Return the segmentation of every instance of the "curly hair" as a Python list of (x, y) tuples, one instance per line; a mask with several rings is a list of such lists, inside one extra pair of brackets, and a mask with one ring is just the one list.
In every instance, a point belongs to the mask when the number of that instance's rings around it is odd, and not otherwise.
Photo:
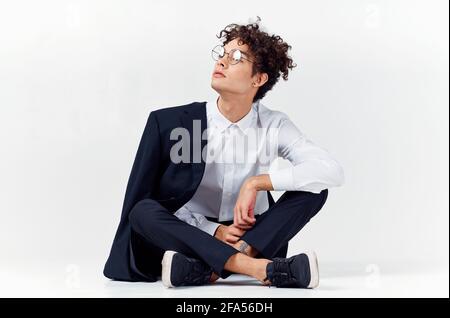
[[(269, 74), (267, 82), (260, 87), (254, 97), (253, 102), (262, 99), (266, 94), (278, 81), (281, 74), (285, 82), (288, 78), (288, 72), (297, 66), (292, 59), (287, 53), (291, 46), (284, 42), (280, 36), (276, 35), (270, 35), (259, 28), (258, 22), (245, 25), (241, 25), (233, 23), (228, 25), (216, 36), (222, 40), (223, 45), (237, 38), (240, 45), (245, 44), (249, 46), (254, 62), (252, 68), (252, 77), (258, 72)], [(259, 16), (257, 21), (260, 21)]]

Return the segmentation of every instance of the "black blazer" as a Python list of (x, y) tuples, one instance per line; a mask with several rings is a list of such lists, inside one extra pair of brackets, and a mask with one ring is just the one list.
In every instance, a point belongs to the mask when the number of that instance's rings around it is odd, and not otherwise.
[[(164, 108), (150, 112), (135, 158), (131, 171), (126, 190), (119, 224), (113, 241), (111, 250), (103, 271), (106, 277), (117, 280), (132, 281), (157, 281), (156, 275), (147, 273), (144, 275), (133, 266), (135, 262), (131, 247), (132, 232), (128, 218), (130, 212), (135, 205), (141, 200), (149, 198), (156, 200), (172, 214), (191, 199), (200, 183), (205, 169), (205, 162), (201, 155), (201, 150), (207, 145), (207, 140), (201, 140), (201, 149), (193, 149), (193, 138), (189, 138), (190, 148), (190, 162), (173, 163), (170, 159), (170, 148), (180, 140), (170, 140), (170, 133), (174, 128), (185, 127), (193, 137), (193, 119), (200, 120), (202, 133), (207, 128), (206, 107), (206, 102), (194, 102), (190, 104)], [(268, 192), (269, 207), (274, 203), (269, 190)], [(193, 157), (200, 158), (200, 162), (194, 162)]]

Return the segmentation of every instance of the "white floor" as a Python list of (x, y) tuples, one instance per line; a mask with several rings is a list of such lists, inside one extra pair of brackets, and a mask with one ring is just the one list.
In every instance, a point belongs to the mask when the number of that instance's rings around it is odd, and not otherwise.
[(53, 262), (35, 264), (31, 266), (0, 264), (0, 297), (196, 297), (323, 297), (449, 297), (449, 276), (448, 267), (442, 268), (404, 264), (386, 265), (321, 263), (320, 268), (320, 286), (315, 290), (270, 288), (260, 285), (258, 281), (242, 275), (233, 275), (225, 280), (221, 279), (214, 284), (208, 286), (167, 289), (159, 281), (155, 283), (134, 283), (111, 281), (103, 277), (101, 273), (101, 266), (94, 266), (87, 264), (57, 264)]

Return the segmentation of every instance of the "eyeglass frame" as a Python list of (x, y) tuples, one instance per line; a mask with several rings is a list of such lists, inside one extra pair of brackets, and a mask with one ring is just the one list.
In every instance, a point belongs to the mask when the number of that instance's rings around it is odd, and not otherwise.
[[(211, 51), (211, 55), (214, 61), (218, 61), (226, 55), (228, 55), (227, 57), (227, 61), (231, 64), (229, 65), (234, 65), (238, 64), (241, 60), (242, 59), (244, 59), (250, 62), (251, 63), (255, 63), (255, 61), (253, 61), (242, 55), (245, 55), (246, 57), (247, 53), (242, 51), (238, 49), (233, 49), (229, 52), (226, 52), (224, 45), (217, 44)], [(233, 58), (231, 58), (230, 54), (236, 52), (234, 51), (239, 51), (241, 54), (241, 56), (238, 62), (234, 63), (234, 64), (229, 61)], [(218, 54), (214, 50), (218, 47), (222, 47), (224, 52), (223, 56), (216, 60), (213, 56), (214, 53)]]

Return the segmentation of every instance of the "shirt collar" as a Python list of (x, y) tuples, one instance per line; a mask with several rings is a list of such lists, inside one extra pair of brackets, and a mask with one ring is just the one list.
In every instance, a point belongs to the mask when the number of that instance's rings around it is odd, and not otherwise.
[(257, 107), (259, 101), (253, 102), (249, 112), (242, 118), (238, 121), (234, 123), (227, 119), (220, 111), (217, 104), (218, 98), (215, 101), (213, 100), (208, 101), (207, 106), (207, 113), (208, 119), (211, 119), (219, 131), (222, 132), (228, 128), (229, 126), (234, 124), (240, 128), (244, 132), (247, 128), (251, 126), (256, 115)]

